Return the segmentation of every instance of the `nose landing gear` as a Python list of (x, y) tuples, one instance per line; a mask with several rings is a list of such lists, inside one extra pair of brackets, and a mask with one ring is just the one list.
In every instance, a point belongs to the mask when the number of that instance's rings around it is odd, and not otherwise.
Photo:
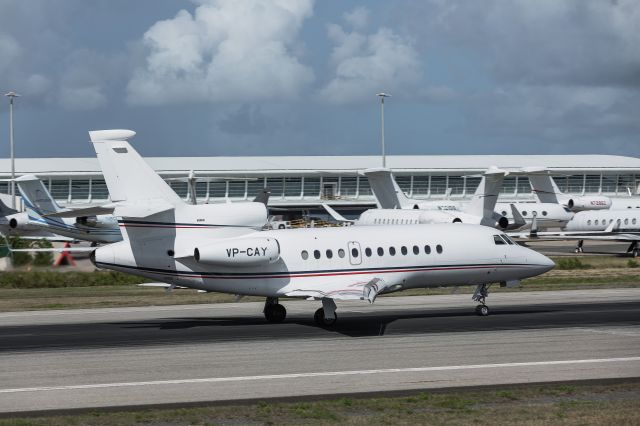
[(479, 284), (476, 289), (471, 299), (480, 303), (480, 304), (476, 306), (475, 311), (480, 316), (488, 316), (490, 312), (489, 308), (485, 303), (486, 297), (488, 297), (488, 290), (491, 284)]
[(574, 251), (576, 254), (583, 253), (583, 248), (584, 240), (579, 240), (575, 249), (574, 250)]

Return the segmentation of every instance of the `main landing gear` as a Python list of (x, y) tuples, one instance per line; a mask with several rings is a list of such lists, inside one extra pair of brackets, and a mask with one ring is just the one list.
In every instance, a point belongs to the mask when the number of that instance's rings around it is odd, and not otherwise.
[(583, 253), (583, 248), (584, 240), (579, 240), (575, 249), (574, 250), (574, 251), (576, 254)]
[(317, 310), (314, 315), (314, 320), (317, 325), (323, 327), (328, 327), (332, 326), (336, 323), (337, 319), (336, 309), (337, 309), (336, 305), (333, 299), (327, 298), (323, 298), (322, 301), (323, 307)]
[(276, 323), (283, 322), (286, 317), (286, 310), (284, 306), (278, 303), (278, 298), (268, 297), (266, 300), (264, 308), (264, 313), (265, 317), (268, 322)]
[(480, 316), (488, 316), (490, 312), (489, 308), (485, 303), (486, 297), (488, 297), (488, 289), (491, 284), (479, 284), (476, 289), (471, 299), (480, 303), (480, 304), (476, 306), (475, 311)]
[(640, 255), (640, 247), (638, 247), (638, 243), (637, 241), (633, 241), (627, 250), (627, 252), (630, 252), (634, 258), (639, 257)]

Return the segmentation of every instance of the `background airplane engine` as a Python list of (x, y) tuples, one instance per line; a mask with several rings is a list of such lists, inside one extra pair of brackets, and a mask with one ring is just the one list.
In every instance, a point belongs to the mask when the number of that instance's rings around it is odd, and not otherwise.
[(114, 226), (114, 219), (110, 218), (103, 215), (99, 216), (92, 215), (94, 216), (82, 216), (76, 218), (76, 224), (96, 228), (110, 228)]
[(239, 238), (194, 248), (194, 257), (197, 262), (216, 265), (231, 266), (256, 266), (270, 264), (276, 262), (280, 257), (280, 246), (277, 240), (273, 238)]
[(9, 226), (12, 229), (19, 229), (29, 225), (29, 221), (28, 214), (26, 213), (18, 213), (7, 217)]
[(567, 207), (571, 210), (575, 212), (587, 210), (605, 210), (610, 208), (612, 204), (611, 198), (604, 196), (583, 196), (569, 199), (567, 203)]

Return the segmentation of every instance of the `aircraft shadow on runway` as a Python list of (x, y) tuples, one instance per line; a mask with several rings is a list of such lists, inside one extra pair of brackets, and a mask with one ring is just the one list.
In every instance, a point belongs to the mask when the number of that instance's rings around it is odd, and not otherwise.
[(608, 312), (604, 315), (587, 314), (564, 309), (539, 308), (523, 309), (504, 308), (494, 310), (489, 317), (479, 317), (471, 310), (467, 311), (457, 310), (422, 312), (411, 311), (407, 312), (400, 311), (364, 314), (347, 314), (340, 316), (338, 321), (333, 327), (318, 327), (311, 318), (306, 318), (298, 315), (290, 317), (280, 324), (267, 323), (261, 316), (193, 318), (177, 318), (164, 321), (148, 321), (136, 323), (119, 324), (126, 328), (142, 328), (164, 330), (187, 329), (206, 327), (229, 329), (252, 330), (264, 338), (265, 331), (274, 337), (290, 337), (297, 333), (317, 336), (339, 334), (354, 337), (381, 336), (388, 333), (396, 334), (466, 332), (544, 328), (555, 328), (573, 326), (582, 326), (624, 322), (628, 323), (630, 318)]

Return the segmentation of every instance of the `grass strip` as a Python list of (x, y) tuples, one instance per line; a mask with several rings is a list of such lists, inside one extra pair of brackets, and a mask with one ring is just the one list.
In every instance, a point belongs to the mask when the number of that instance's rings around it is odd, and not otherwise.
[(640, 380), (609, 384), (582, 383), (508, 386), (469, 390), (441, 390), (430, 392), (415, 392), (395, 397), (348, 397), (290, 402), (261, 401), (247, 404), (209, 405), (168, 409), (100, 410), (72, 415), (38, 416), (0, 419), (0, 426), (81, 425), (109, 426), (116, 425), (179, 425), (244, 424), (266, 425), (313, 424), (327, 425), (340, 424), (354, 425), (466, 424), (490, 425), (517, 424), (529, 425), (558, 424), (563, 425), (640, 424)]

